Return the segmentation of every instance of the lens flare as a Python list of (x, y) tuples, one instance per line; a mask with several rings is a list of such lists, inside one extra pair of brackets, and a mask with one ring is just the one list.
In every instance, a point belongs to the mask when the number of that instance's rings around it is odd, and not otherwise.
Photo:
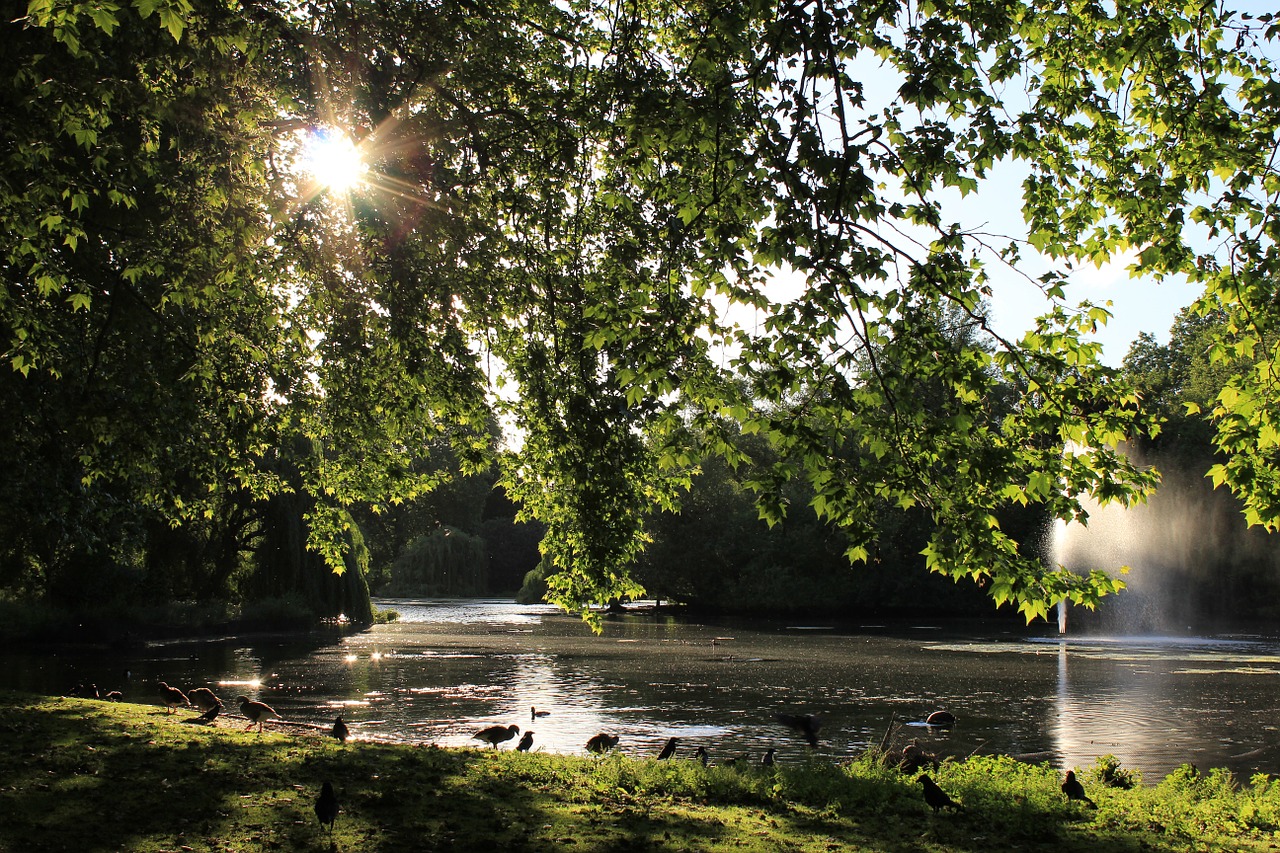
[(318, 184), (334, 193), (345, 193), (361, 185), (368, 168), (357, 145), (343, 132), (334, 128), (317, 128), (307, 133), (303, 143), (301, 158), (301, 168)]

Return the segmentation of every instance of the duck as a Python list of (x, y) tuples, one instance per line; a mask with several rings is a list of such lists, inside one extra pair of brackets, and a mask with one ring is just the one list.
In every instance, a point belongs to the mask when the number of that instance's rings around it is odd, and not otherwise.
[(322, 785), (321, 791), (314, 804), (314, 810), (321, 825), (327, 825), (330, 835), (332, 835), (337, 816), (340, 810), (337, 798), (331, 782), (325, 781)]
[(520, 740), (515, 750), (522, 752), (527, 752), (532, 747), (534, 731), (525, 731)]
[(169, 686), (165, 681), (159, 681), (159, 694), (168, 714), (172, 714), (177, 706), (190, 704), (187, 696), (178, 688)]
[(670, 737), (665, 744), (657, 756), (657, 760), (665, 760), (669, 759), (675, 754), (679, 739), (678, 737)]
[(932, 726), (948, 726), (953, 725), (956, 721), (955, 715), (950, 712), (943, 710), (939, 710), (929, 714), (925, 721), (926, 724)]
[(589, 739), (586, 745), (587, 750), (598, 754), (602, 754), (607, 751), (616, 747), (619, 741), (619, 736), (606, 733), (599, 733)]
[(212, 710), (220, 709), (222, 704), (220, 698), (215, 695), (210, 689), (203, 687), (198, 687), (189, 691), (187, 698), (191, 704), (206, 713)]
[(344, 721), (340, 714), (335, 719), (330, 733), (338, 740), (345, 743), (349, 736), (349, 729), (347, 725)]
[(531, 721), (549, 716), (550, 712), (545, 710), (539, 711), (535, 706), (531, 706)]
[(471, 737), (489, 743), (491, 747), (496, 747), (500, 744), (515, 737), (521, 731), (517, 725), (512, 724), (508, 726), (497, 725), (488, 727), (478, 732)]
[(280, 718), (274, 709), (262, 702), (249, 700), (247, 696), (241, 695), (237, 699), (241, 713), (251, 722), (247, 729), (252, 728), (256, 724), (260, 733), (262, 732), (265, 721), (270, 718)]

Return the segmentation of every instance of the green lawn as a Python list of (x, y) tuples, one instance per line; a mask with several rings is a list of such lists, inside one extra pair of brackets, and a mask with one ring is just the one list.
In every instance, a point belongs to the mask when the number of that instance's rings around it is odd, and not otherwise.
[(934, 814), (925, 804), (916, 778), (865, 760), (842, 766), (820, 763), (739, 770), (611, 755), (600, 759), (491, 750), (347, 743), (298, 731), (244, 732), (243, 721), (223, 717), (215, 728), (194, 723), (192, 711), (168, 715), (159, 707), (0, 693), (0, 850), (10, 853), (33, 851), (187, 851), (330, 850), (331, 840), (314, 815), (313, 804), (323, 780), (333, 781), (341, 806), (332, 843), (340, 851), (511, 850), (1081, 851), (1116, 853), (1156, 850), (1272, 850), (1280, 847), (1280, 787), (1263, 778), (1240, 787), (1226, 773), (1177, 773), (1157, 785), (1124, 790), (1103, 787), (1087, 772), (1080, 774), (1098, 809), (1065, 800), (1056, 770), (991, 756), (944, 764), (933, 776), (964, 810)]

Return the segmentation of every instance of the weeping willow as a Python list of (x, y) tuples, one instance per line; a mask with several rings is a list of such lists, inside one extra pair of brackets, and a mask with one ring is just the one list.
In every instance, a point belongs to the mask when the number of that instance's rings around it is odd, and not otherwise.
[(487, 588), (488, 560), (483, 540), (451, 527), (445, 526), (412, 541), (392, 565), (390, 583), (384, 593), (394, 596), (440, 596), (449, 597), (482, 595)]

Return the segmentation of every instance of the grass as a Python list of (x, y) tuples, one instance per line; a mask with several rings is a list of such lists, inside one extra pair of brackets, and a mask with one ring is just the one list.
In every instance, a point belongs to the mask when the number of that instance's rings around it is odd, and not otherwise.
[[(1105, 787), (1090, 772), (1081, 774), (1097, 809), (1065, 800), (1057, 770), (994, 756), (945, 763), (932, 775), (964, 808), (934, 815), (924, 804), (916, 778), (866, 758), (841, 767), (825, 763), (742, 769), (611, 755), (600, 759), (499, 750), (339, 742), (307, 731), (243, 732), (243, 721), (224, 717), (213, 727), (194, 724), (191, 711), (168, 715), (158, 707), (0, 693), (0, 851), (433, 851), (556, 851), (692, 850), (799, 851), (1083, 851), (1093, 852), (1272, 850), (1280, 846), (1280, 785), (1263, 776), (1241, 786), (1227, 772), (1181, 769), (1157, 785), (1124, 790)], [(333, 781), (342, 809), (331, 841), (311, 809), (324, 780)]]

